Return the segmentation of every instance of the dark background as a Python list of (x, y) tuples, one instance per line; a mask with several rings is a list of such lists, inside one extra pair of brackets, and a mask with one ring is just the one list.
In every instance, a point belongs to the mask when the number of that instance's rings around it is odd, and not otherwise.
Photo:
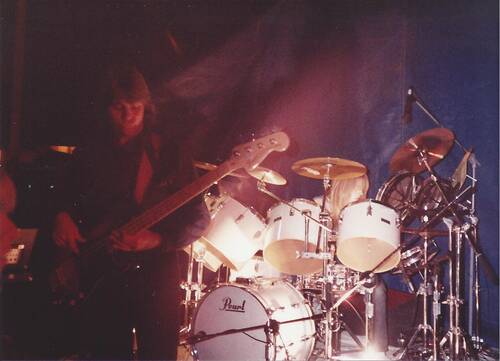
[[(159, 120), (174, 123), (174, 131), (194, 144), (201, 161), (223, 161), (231, 147), (271, 130), (285, 130), (292, 140), (292, 148), (284, 154), (273, 154), (263, 163), (284, 175), (288, 181), (287, 187), (272, 187), (283, 198), (311, 198), (322, 191), (320, 182), (298, 176), (289, 170), (293, 162), (304, 158), (330, 156), (360, 161), (369, 168), (371, 198), (389, 177), (388, 162), (398, 147), (415, 134), (436, 126), (417, 106), (413, 107), (413, 121), (407, 125), (401, 121), (406, 91), (411, 85), (445, 127), (451, 129), (466, 148), (473, 148), (480, 165), (478, 169), (477, 214), (480, 220), (480, 244), (498, 274), (498, 170), (498, 1), (316, 1), (312, 2), (248, 1), (57, 1), (26, 1), (23, 61), (14, 66), (16, 1), (1, 1), (2, 71), (2, 148), (12, 145), (10, 133), (14, 100), (20, 101), (20, 146), (11, 157), (19, 194), (19, 204), (14, 217), (21, 226), (32, 227), (42, 223), (52, 196), (51, 186), (57, 186), (57, 172), (69, 158), (41, 151), (48, 145), (74, 145), (79, 143), (84, 129), (92, 125), (92, 96), (100, 73), (110, 61), (126, 57), (138, 65), (151, 85), (160, 111)], [(498, 288), (481, 273), (481, 336), (494, 346), (498, 346)], [(456, 145), (436, 169), (444, 177), (449, 177), (464, 154)], [(13, 97), (14, 75), (21, 70), (23, 77), (21, 97)], [(405, 288), (397, 278), (386, 277), (392, 287)], [(37, 149), (37, 153), (26, 153), (23, 149)], [(469, 280), (467, 265), (464, 279)], [(184, 115), (176, 118), (176, 110)]]

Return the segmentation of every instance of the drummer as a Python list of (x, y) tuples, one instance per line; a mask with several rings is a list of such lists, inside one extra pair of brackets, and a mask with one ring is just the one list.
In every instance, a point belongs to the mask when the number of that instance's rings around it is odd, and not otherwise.
[[(327, 195), (325, 207), (332, 217), (334, 228), (336, 228), (338, 224), (340, 214), (343, 208), (351, 203), (366, 200), (369, 187), (369, 180), (366, 174), (364, 175), (354, 178), (339, 180), (332, 180), (330, 189)], [(387, 351), (388, 343), (386, 307), (387, 299), (386, 301), (387, 293), (386, 285), (380, 277), (374, 276), (373, 282), (372, 301), (374, 303), (373, 336), (373, 342), (372, 347), (373, 351), (379, 351), (383, 352)]]

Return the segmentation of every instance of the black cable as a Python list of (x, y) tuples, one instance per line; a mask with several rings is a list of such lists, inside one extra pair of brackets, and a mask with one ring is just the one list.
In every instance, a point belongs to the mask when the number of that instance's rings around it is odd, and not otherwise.
[(246, 332), (241, 332), (250, 338), (258, 342), (260, 342), (266, 344), (267, 342), (263, 340), (260, 340), (252, 336)]

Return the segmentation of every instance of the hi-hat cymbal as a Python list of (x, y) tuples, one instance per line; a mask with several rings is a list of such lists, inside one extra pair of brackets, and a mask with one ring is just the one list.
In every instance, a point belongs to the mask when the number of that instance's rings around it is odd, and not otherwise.
[[(218, 169), (218, 165), (206, 162), (198, 161), (193, 161), (193, 165), (197, 168), (204, 170), (211, 171)], [(228, 175), (233, 176), (239, 178), (248, 178), (248, 175), (245, 174), (241, 172), (236, 171), (231, 173)]]
[(288, 182), (282, 175), (277, 172), (270, 169), (263, 167), (259, 166), (252, 170), (247, 170), (248, 174), (253, 177), (265, 183), (276, 185), (284, 185)]
[(433, 128), (418, 134), (406, 141), (396, 152), (392, 157), (389, 165), (391, 173), (395, 173), (404, 170), (417, 174), (427, 169), (423, 159), (424, 157), (430, 167), (432, 167), (441, 161), (447, 154), (453, 145), (454, 139), (454, 135), (451, 130), (444, 128)]
[(365, 174), (366, 174), (367, 170), (363, 164), (353, 161), (339, 158), (329, 157), (320, 157), (318, 158), (313, 158), (305, 159), (295, 162), (292, 166), (292, 170), (298, 174), (307, 177), (317, 179), (327, 179), (338, 180), (356, 178)]

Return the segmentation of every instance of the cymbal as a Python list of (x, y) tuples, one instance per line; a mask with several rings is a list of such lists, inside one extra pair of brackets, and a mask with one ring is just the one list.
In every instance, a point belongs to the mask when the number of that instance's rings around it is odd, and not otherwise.
[(466, 179), (467, 173), (467, 167), (469, 159), (472, 153), (472, 151), (471, 150), (467, 150), (464, 155), (464, 156), (454, 172), (451, 178), (452, 180), (452, 186), (457, 188), (460, 189), (463, 185)]
[(419, 235), (421, 237), (429, 237), (427, 238), (439, 237), (448, 236), (448, 231), (442, 230), (423, 230), (407, 228), (400, 231), (403, 233), (415, 235)]
[(432, 167), (441, 161), (447, 154), (453, 145), (454, 139), (454, 135), (451, 130), (444, 128), (433, 128), (418, 134), (406, 141), (396, 152), (392, 157), (389, 165), (391, 173), (395, 173), (402, 170), (408, 171), (414, 174), (417, 174), (427, 169), (424, 163), (420, 157), (425, 154), (428, 165)]
[(277, 172), (267, 168), (258, 166), (253, 170), (247, 170), (248, 174), (253, 177), (265, 183), (276, 185), (284, 185), (288, 182), (282, 175)]
[(367, 173), (367, 169), (363, 164), (353, 161), (339, 158), (329, 157), (321, 157), (319, 158), (313, 158), (305, 159), (295, 162), (292, 166), (292, 170), (298, 174), (309, 178), (318, 179), (331, 179), (338, 180), (355, 178), (363, 175)]
[[(211, 171), (218, 169), (218, 165), (211, 163), (199, 161), (193, 161), (193, 165), (197, 168), (204, 170)], [(248, 178), (248, 175), (245, 174), (241, 172), (236, 171), (231, 173), (228, 175), (233, 176), (239, 178)]]

